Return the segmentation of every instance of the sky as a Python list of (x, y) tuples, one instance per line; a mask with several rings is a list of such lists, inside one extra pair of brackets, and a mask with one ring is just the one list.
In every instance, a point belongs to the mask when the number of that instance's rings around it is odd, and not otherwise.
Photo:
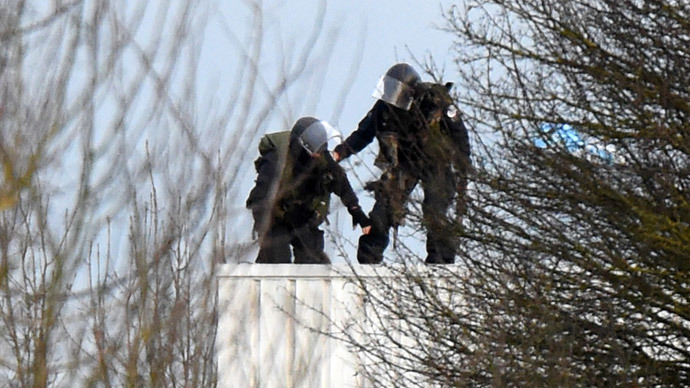
[[(280, 75), (274, 74), (277, 61), (296, 61), (305, 49), (312, 49), (320, 67), (308, 68), (307, 75), (295, 89), (295, 93), (288, 91), (286, 99), (297, 102), (277, 105), (281, 119), (270, 120), (261, 130), (267, 133), (284, 130), (285, 122), (292, 122), (302, 116), (312, 116), (329, 121), (346, 136), (352, 133), (375, 101), (371, 94), (378, 80), (390, 66), (398, 62), (415, 63), (415, 59), (422, 61), (430, 57), (443, 72), (443, 81), (452, 81), (455, 74), (452, 46), (454, 37), (439, 28), (445, 23), (440, 12), (458, 1), (414, 0), (341, 0), (324, 2), (319, 0), (246, 0), (218, 4), (217, 26), (210, 25), (206, 37), (209, 49), (205, 51), (214, 53), (206, 62), (210, 73), (218, 72), (220, 83), (232, 84), (233, 66), (238, 66), (238, 58), (253, 36), (252, 26), (256, 21), (250, 9), (261, 4), (262, 10), (264, 52), (288, 52), (287, 58), (263, 54), (258, 67), (266, 71), (261, 74), (269, 80)], [(375, 140), (367, 149), (342, 164), (359, 196), (363, 209), (368, 212), (374, 204), (368, 193), (361, 191), (362, 184), (377, 174), (371, 163), (377, 147)], [(323, 226), (342, 235), (353, 244), (345, 246), (345, 257), (354, 260), (360, 229), (352, 230), (351, 219), (334, 194), (331, 199), (331, 224)], [(255, 176), (252, 163), (259, 151), (252, 153), (242, 178), (242, 187), (237, 189), (239, 203), (232, 207), (241, 213), (237, 219), (243, 226), (251, 223), (250, 213), (244, 209), (244, 201), (252, 186)], [(319, 14), (325, 8), (322, 28), (315, 41), (308, 41)], [(332, 241), (326, 240), (326, 250), (335, 264), (343, 261)], [(249, 227), (238, 228), (236, 236), (240, 243), (251, 241)], [(413, 250), (424, 256), (423, 235), (413, 238)], [(241, 260), (253, 262), (253, 255)], [(309, 95), (304, 95), (304, 90), (309, 90)]]
[[(412, 61), (411, 54), (420, 59), (431, 54), (438, 63), (451, 70), (453, 65), (451, 51), (453, 36), (438, 29), (444, 22), (441, 16), (441, 7), (448, 8), (454, 1), (421, 0), (379, 0), (375, 1), (359, 0), (326, 1), (323, 31), (314, 49), (325, 42), (332, 50), (327, 69), (313, 69), (317, 72), (324, 71), (323, 84), (328, 88), (334, 88), (321, 93), (322, 97), (311, 113), (328, 120), (340, 116), (335, 124), (340, 125), (345, 132), (354, 127), (372, 103), (371, 93), (379, 77), (396, 61)], [(264, 1), (265, 47), (270, 51), (274, 46), (276, 51), (293, 48), (297, 51), (302, 49), (305, 38), (310, 32), (322, 5), (323, 0), (304, 0), (274, 1)], [(234, 2), (226, 9), (221, 7), (221, 12), (226, 16), (239, 36), (246, 35), (246, 24), (252, 21), (245, 2)], [(351, 86), (341, 114), (333, 112), (336, 104), (327, 94), (331, 93), (335, 97), (349, 79), (347, 86)], [(350, 78), (352, 62), (358, 62), (355, 76)], [(261, 64), (272, 70), (270, 59)]]

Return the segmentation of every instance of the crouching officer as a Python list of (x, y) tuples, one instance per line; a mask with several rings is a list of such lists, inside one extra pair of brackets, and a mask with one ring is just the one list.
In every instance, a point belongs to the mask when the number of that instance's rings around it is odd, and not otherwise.
[(373, 223), (371, 232), (360, 237), (357, 256), (360, 263), (380, 263), (389, 241), (389, 231), (391, 227), (397, 228), (404, 218), (406, 200), (420, 181), (425, 195), (422, 205), (423, 221), (427, 234), (427, 256), (425, 262), (429, 264), (440, 263), (447, 264), (454, 263), (457, 248), (451, 222), (446, 216), (455, 196), (456, 216), (461, 216), (465, 210), (465, 194), (468, 174), (471, 170), (468, 132), (450, 95), (451, 83), (445, 84), (422, 82), (417, 72), (408, 64), (400, 63), (391, 67), (379, 81), (373, 95), (377, 101), (350, 136), (334, 149), (334, 159), (339, 161), (363, 149), (376, 138), (379, 145), (379, 154), (374, 164), (383, 171), (379, 180), (370, 183), (365, 187), (374, 192), (376, 203), (369, 214)]
[(354, 226), (359, 224), (364, 234), (369, 233), (371, 221), (363, 211), (343, 169), (332, 158), (327, 148), (329, 141), (340, 138), (340, 134), (326, 122), (312, 117), (303, 117), (298, 120), (290, 131), (267, 134), (261, 139), (259, 147), (260, 156), (255, 162), (257, 173), (255, 184), (246, 202), (246, 206), (252, 211), (254, 219), (254, 231), (259, 237), (259, 251), (256, 263), (291, 263), (290, 245), (293, 250), (295, 263), (306, 264), (329, 264), (330, 260), (324, 251), (324, 233), (318, 228), (327, 218), (331, 193), (338, 195), (352, 217)]

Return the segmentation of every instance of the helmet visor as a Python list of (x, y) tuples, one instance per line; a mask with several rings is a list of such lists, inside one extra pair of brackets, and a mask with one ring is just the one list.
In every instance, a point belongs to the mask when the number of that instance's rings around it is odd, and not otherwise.
[(372, 95), (376, 98), (384, 101), (406, 111), (409, 110), (414, 99), (413, 88), (399, 80), (384, 74), (379, 81)]
[(298, 139), (303, 148), (311, 155), (332, 149), (341, 142), (342, 136), (339, 131), (334, 128), (327, 121), (316, 121), (304, 130)]

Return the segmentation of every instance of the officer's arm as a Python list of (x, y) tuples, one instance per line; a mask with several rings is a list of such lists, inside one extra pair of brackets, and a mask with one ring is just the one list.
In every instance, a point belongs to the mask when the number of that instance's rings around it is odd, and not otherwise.
[(279, 181), (278, 170), (279, 172), (279, 157), (278, 152), (270, 152), (264, 156), (258, 169), (257, 177), (255, 181), (255, 186), (251, 191), (246, 203), (247, 208), (252, 210), (255, 219), (262, 219), (268, 210), (269, 204), (267, 203), (274, 194), (277, 189)]
[(459, 111), (452, 105), (447, 109), (444, 120), (449, 127), (451, 135), (455, 144), (461, 152), (464, 155), (469, 159), (471, 152), (469, 141), (468, 131), (462, 119)]
[(351, 185), (343, 168), (327, 155), (328, 164), (334, 178), (332, 189), (332, 192), (341, 198), (341, 200), (348, 210), (353, 219), (353, 225), (359, 224), (362, 228), (371, 225), (371, 221), (362, 210), (359, 204), (359, 200), (351, 186)]
[(467, 129), (458, 111), (452, 105), (444, 116), (444, 121), (448, 127), (450, 133), (454, 144), (458, 151), (454, 157), (453, 163), (455, 166), (455, 184), (458, 197), (456, 200), (456, 213), (459, 217), (465, 213), (467, 197), (466, 194), (468, 177), (472, 175), (474, 171), (471, 162), (471, 151)]
[(453, 104), (445, 112), (443, 119), (449, 130), (455, 147), (459, 151), (457, 154), (455, 159), (456, 167), (461, 170), (466, 174), (470, 174), (472, 170), (471, 161), (471, 149), (469, 139), (468, 131), (461, 117), (460, 112), (456, 110)]
[(378, 124), (380, 120), (381, 112), (384, 107), (382, 101), (378, 101), (372, 108), (363, 119), (359, 122), (358, 127), (343, 143), (335, 147), (334, 152), (337, 156), (337, 161), (344, 159), (360, 151), (373, 141), (377, 131)]

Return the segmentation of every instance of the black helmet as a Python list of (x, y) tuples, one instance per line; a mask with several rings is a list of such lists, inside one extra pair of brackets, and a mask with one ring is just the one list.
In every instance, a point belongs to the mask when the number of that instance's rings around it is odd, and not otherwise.
[(326, 121), (319, 120), (313, 117), (302, 117), (296, 121), (291, 130), (290, 139), (291, 137), (291, 143), (298, 144), (311, 155), (322, 152), (330, 146), (329, 142), (334, 142), (342, 138), (341, 134)]
[(398, 63), (389, 68), (385, 74), (381, 77), (373, 94), (374, 97), (404, 110), (409, 110), (414, 98), (415, 85), (420, 82), (421, 79), (418, 73), (407, 63)]
[(394, 65), (388, 69), (385, 75), (396, 79), (408, 85), (413, 86), (421, 80), (419, 75), (409, 64), (405, 63), (399, 63)]

